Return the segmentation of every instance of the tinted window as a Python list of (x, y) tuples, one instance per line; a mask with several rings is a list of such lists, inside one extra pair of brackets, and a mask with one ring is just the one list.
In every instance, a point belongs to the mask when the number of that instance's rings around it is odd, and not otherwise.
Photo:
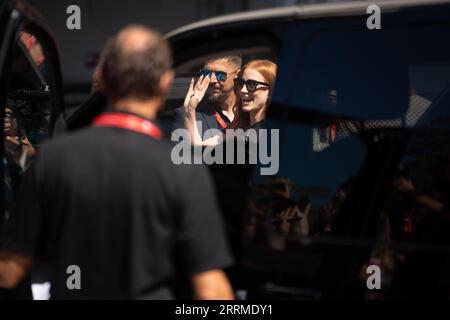
[[(384, 27), (375, 33), (365, 29), (365, 24), (354, 26), (350, 20), (341, 24), (327, 23), (328, 29), (321, 28), (321, 23), (312, 24), (304, 23), (284, 34), (275, 93), (270, 112), (273, 120), (266, 122), (269, 128), (279, 129), (279, 170), (276, 176), (262, 176), (258, 170), (253, 171), (250, 195), (247, 203), (244, 227), (244, 263), (249, 269), (247, 276), (258, 284), (256, 294), (260, 297), (275, 296), (316, 298), (322, 296), (339, 297), (347, 295), (369, 298), (385, 298), (426, 295), (448, 297), (450, 284), (444, 273), (449, 267), (448, 179), (450, 84), (450, 46), (444, 41), (450, 34), (448, 25), (411, 25), (407, 27)], [(382, 290), (375, 292), (367, 290), (368, 265), (379, 265), (382, 271)]]
[[(430, 102), (450, 83), (450, 77), (448, 71), (450, 67), (450, 45), (444, 40), (450, 33), (450, 26), (437, 26), (433, 27), (413, 26), (401, 28), (384, 27), (374, 33), (363, 26), (354, 27), (320, 30), (310, 34), (305, 26), (294, 28), (284, 35), (285, 47), (281, 50), (279, 79), (274, 101), (279, 104), (360, 119), (375, 120), (404, 120), (408, 112), (411, 92), (413, 92)], [(337, 90), (339, 97), (339, 103), (331, 109), (323, 97), (329, 90)]]

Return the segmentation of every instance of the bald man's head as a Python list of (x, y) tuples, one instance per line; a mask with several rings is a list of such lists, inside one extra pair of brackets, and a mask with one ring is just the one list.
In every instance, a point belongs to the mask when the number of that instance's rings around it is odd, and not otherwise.
[(160, 94), (159, 90), (160, 80), (165, 73), (170, 70), (172, 64), (170, 47), (165, 39), (157, 32), (143, 26), (138, 25), (134, 25), (125, 28), (121, 31), (113, 38), (109, 40), (103, 51), (100, 64), (101, 80), (101, 87), (108, 99), (115, 101), (126, 99), (133, 99), (144, 100), (152, 98)]
[(116, 39), (119, 46), (125, 50), (125, 52), (130, 53), (138, 51), (143, 51), (148, 49), (148, 48), (157, 44), (156, 42), (160, 40), (160, 35), (152, 30), (142, 26), (138, 25), (132, 25), (122, 30), (117, 34)]

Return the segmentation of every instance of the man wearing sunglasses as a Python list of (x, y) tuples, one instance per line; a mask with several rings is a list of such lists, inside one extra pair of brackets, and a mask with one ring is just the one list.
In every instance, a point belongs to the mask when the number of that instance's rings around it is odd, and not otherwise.
[[(203, 97), (199, 100), (199, 105), (196, 110), (196, 121), (201, 121), (201, 136), (207, 129), (216, 129), (223, 130), (233, 121), (234, 117), (233, 107), (236, 101), (236, 97), (234, 93), (234, 79), (241, 66), (243, 60), (238, 56), (224, 56), (216, 59), (208, 60), (205, 64), (203, 68), (199, 70), (198, 79), (209, 78), (209, 84), (205, 95), (207, 99)], [(182, 107), (176, 110), (175, 119), (175, 129), (184, 127), (184, 119), (185, 115)]]

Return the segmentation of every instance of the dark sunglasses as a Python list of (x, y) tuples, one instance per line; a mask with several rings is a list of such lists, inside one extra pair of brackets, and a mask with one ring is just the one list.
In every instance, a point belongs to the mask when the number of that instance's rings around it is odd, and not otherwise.
[(270, 85), (268, 83), (256, 81), (254, 80), (245, 80), (241, 78), (235, 78), (234, 81), (235, 87), (240, 91), (243, 87), (245, 85), (249, 93), (252, 93), (257, 90), (257, 86), (260, 85), (262, 85), (266, 87), (270, 87)]
[(206, 68), (202, 68), (199, 73), (205, 77), (210, 75), (213, 73), (218, 81), (222, 81), (221, 82), (226, 81), (228, 75), (226, 72), (222, 71), (212, 71)]

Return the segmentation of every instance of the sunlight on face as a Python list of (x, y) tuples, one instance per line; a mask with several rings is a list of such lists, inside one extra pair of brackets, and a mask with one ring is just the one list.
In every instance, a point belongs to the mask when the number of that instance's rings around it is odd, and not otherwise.
[(236, 67), (231, 63), (223, 59), (218, 59), (216, 60), (212, 60), (207, 62), (205, 66), (208, 69), (212, 71), (222, 71), (228, 74), (227, 80), (223, 81), (218, 81), (213, 73), (211, 77), (211, 81), (207, 93), (209, 97), (212, 102), (220, 103), (227, 99), (228, 96), (233, 94), (233, 90), (234, 86), (233, 81), (234, 76), (233, 76), (232, 72), (236, 70)]
[[(244, 85), (240, 91), (240, 96), (241, 98), (243, 111), (248, 112), (259, 110), (265, 107), (267, 103), (269, 94), (269, 90), (266, 86), (258, 85), (256, 90), (252, 93), (248, 92), (246, 85)], [(251, 80), (262, 82), (268, 82), (259, 72), (255, 70), (250, 68), (246, 68), (243, 73), (242, 77), (244, 81)]]

